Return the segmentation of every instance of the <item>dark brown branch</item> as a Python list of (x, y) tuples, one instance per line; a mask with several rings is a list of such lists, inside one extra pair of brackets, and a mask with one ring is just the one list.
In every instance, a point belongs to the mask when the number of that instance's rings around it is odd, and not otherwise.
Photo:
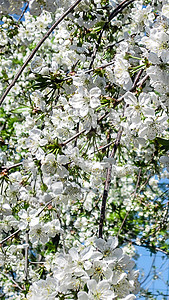
[[(81, 130), (81, 131), (77, 133), (73, 136), (64, 142), (60, 144), (62, 145), (60, 146), (64, 146), (75, 139), (77, 139), (78, 135), (79, 136), (87, 130), (85, 129)], [(99, 122), (106, 117), (109, 113), (107, 112), (99, 118), (98, 121)]]
[(109, 143), (98, 148), (98, 149), (91, 153), (92, 154), (97, 153), (97, 152), (105, 150), (107, 148), (113, 144), (113, 142), (111, 142)]
[(53, 199), (52, 199), (46, 203), (44, 207), (39, 211), (41, 212), (38, 212), (35, 216), (35, 217), (39, 217), (39, 215), (43, 212), (46, 207), (52, 203)]
[(149, 75), (145, 75), (142, 79), (142, 80), (138, 82), (137, 86), (140, 87), (142, 86), (149, 77)]
[(133, 86), (132, 87), (130, 91), (132, 91), (136, 88), (137, 84), (138, 83), (141, 76), (143, 72), (143, 69), (141, 69), (136, 76), (134, 80)]
[[(104, 189), (102, 201), (101, 212), (100, 216), (99, 231), (99, 238), (102, 238), (103, 232), (103, 224), (105, 219), (105, 215), (106, 205), (109, 189), (110, 188), (111, 178), (112, 164), (110, 164), (110, 166), (107, 170), (106, 179)], [(117, 134), (117, 137), (115, 142), (111, 153), (110, 156), (112, 158), (114, 157), (118, 147), (120, 143), (122, 133), (122, 129), (120, 129)]]
[(108, 23), (116, 16), (129, 5), (135, 1), (136, 0), (125, 0), (121, 2), (114, 10), (110, 15), (107, 23)]
[[(26, 246), (25, 249), (25, 271), (24, 269), (25, 273), (25, 279), (27, 282), (28, 278), (28, 248), (30, 247)], [(27, 246), (29, 243), (29, 234), (27, 230), (26, 235), (26, 240), (25, 241)]]
[(110, 44), (104, 47), (105, 49), (112, 48), (118, 44), (124, 41), (124, 38), (112, 44)]
[(5, 242), (16, 235), (18, 233), (22, 230), (19, 229), (13, 233), (1, 241), (0, 242), (0, 246)]
[[(101, 65), (95, 68), (87, 69), (89, 70), (84, 71), (84, 74), (88, 74), (95, 71), (95, 70), (102, 69), (103, 69), (115, 63), (113, 62), (115, 61), (111, 61), (111, 62)], [(63, 81), (69, 80), (75, 78), (73, 77), (78, 77), (78, 72), (77, 74), (70, 76), (64, 78)]]
[[(76, 130), (76, 134), (80, 133), (79, 132), (79, 121), (77, 124)], [(77, 139), (78, 141), (77, 137), (74, 142), (74, 147), (77, 147)]]
[[(107, 168), (106, 180), (103, 195), (102, 202), (100, 219), (99, 228), (99, 238), (102, 238), (103, 232), (103, 224), (105, 219), (105, 215), (106, 205), (109, 189), (111, 181), (111, 179), (112, 163), (108, 169)], [(122, 129), (121, 128), (118, 132), (116, 140), (112, 151), (110, 157), (114, 157), (118, 146), (120, 142), (122, 133)], [(137, 85), (141, 86), (145, 81), (141, 81), (141, 85), (140, 82), (138, 83), (140, 77), (142, 73), (141, 70), (137, 76), (136, 76), (134, 84), (132, 88), (132, 90), (136, 88)], [(139, 173), (138, 180), (136, 186), (136, 188), (135, 193), (138, 187), (140, 176), (141, 173)], [(117, 99), (117, 103), (121, 102), (123, 100), (124, 96), (122, 96), (118, 101)], [(120, 231), (127, 217), (127, 213), (126, 216), (119, 231)], [(146, 76), (147, 77), (143, 80), (147, 80), (148, 77)], [(134, 193), (134, 198), (135, 196), (135, 194)]]
[(103, 69), (115, 63), (113, 62), (115, 61), (111, 61), (111, 62), (104, 64), (96, 68), (92, 68), (88, 70), (85, 71), (85, 74), (93, 72), (98, 69)]
[(26, 11), (29, 5), (29, 3), (27, 3), (19, 18), (17, 22), (18, 24), (20, 22)]
[(82, 1), (83, 0), (76, 0), (73, 5), (70, 6), (68, 10), (64, 13), (62, 15), (51, 27), (41, 40), (33, 50), (26, 60), (25, 62), (18, 72), (15, 76), (11, 83), (10, 84), (5, 91), (0, 100), (0, 104), (1, 106), (5, 98), (8, 94), (9, 92), (15, 84), (18, 78), (19, 78), (23, 71), (30, 61), (34, 56), (38, 50), (44, 42), (49, 36), (51, 34), (58, 24), (60, 24), (63, 19)]
[(152, 174), (148, 175), (148, 177), (144, 183), (142, 185), (139, 190), (140, 193), (144, 187), (145, 187), (149, 180), (151, 176), (151, 175)]
[(81, 131), (77, 133), (73, 136), (64, 142), (60, 144), (62, 145), (60, 146), (64, 146), (75, 139), (77, 139), (77, 137), (78, 137), (87, 130), (84, 129), (82, 130)]

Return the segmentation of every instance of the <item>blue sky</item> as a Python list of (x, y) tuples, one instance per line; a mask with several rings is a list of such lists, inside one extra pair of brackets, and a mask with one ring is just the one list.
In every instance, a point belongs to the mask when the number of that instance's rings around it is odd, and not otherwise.
[[(137, 246), (136, 248), (140, 256), (138, 260), (136, 261), (137, 269), (141, 270), (140, 271), (140, 274), (144, 273), (144, 278), (140, 277), (140, 282), (142, 282), (142, 287), (149, 290), (151, 292), (156, 294), (158, 292), (156, 291), (163, 292), (164, 294), (168, 294), (168, 296), (166, 299), (169, 299), (169, 291), (169, 287), (167, 287), (167, 281), (169, 281), (169, 261), (168, 257), (164, 254), (160, 252), (156, 254), (152, 254), (145, 248)], [(165, 298), (162, 296), (158, 296), (157, 299), (160, 300), (164, 300)], [(145, 297), (142, 297), (138, 299), (145, 299)]]

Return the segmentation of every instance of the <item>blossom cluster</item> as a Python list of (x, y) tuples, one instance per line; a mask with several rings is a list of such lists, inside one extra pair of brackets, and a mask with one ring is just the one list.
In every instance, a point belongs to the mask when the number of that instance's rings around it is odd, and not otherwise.
[[(7, 95), (0, 109), (1, 148), (0, 153), (0, 248), (0, 278), (5, 299), (72, 299), (117, 299), (133, 300), (139, 292), (138, 275), (133, 262), (121, 246), (125, 244), (126, 252), (134, 255), (135, 251), (130, 251), (132, 244), (143, 245), (154, 251), (161, 249), (167, 253), (168, 219), (168, 207), (166, 200), (159, 187), (156, 178), (168, 178), (169, 152), (168, 136), (169, 83), (169, 8), (168, 1), (124, 1), (86, 0), (80, 2), (52, 32), (23, 71), (19, 79)], [(34, 48), (51, 26), (74, 2), (70, 1), (31, 0), (23, 21), (18, 22), (8, 14), (21, 14), (19, 10), (23, 5), (23, 1), (0, 1), (1, 20), (0, 43), (0, 87), (1, 93), (8, 86)]]
[(139, 285), (137, 281), (138, 271), (133, 270), (134, 263), (128, 255), (124, 254), (122, 249), (117, 247), (118, 243), (117, 238), (109, 238), (107, 242), (102, 239), (96, 239), (93, 245), (86, 247), (79, 245), (79, 248), (74, 247), (70, 248), (68, 254), (61, 253), (57, 253), (53, 256), (50, 256), (47, 260), (49, 271), (53, 273), (53, 277), (49, 276), (46, 281), (41, 280), (34, 282), (28, 294), (28, 300), (39, 299), (50, 299), (50, 297), (57, 299), (57, 296), (67, 299), (68, 296), (73, 299), (76, 297), (81, 300), (86, 299), (116, 299), (116, 298), (125, 300), (129, 299), (131, 300), (136, 298), (134, 294), (130, 294), (130, 292), (137, 292), (139, 288)]

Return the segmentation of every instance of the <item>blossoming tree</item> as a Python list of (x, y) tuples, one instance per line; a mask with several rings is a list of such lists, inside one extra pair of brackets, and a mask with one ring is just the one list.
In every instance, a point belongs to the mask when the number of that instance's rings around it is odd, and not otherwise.
[[(77, 299), (81, 300), (96, 299), (116, 299), (131, 300), (139, 297), (138, 271), (134, 267), (133, 259), (134, 245), (146, 247), (153, 252), (161, 251), (168, 256), (168, 203), (166, 199), (167, 190), (162, 191), (155, 176), (159, 178), (168, 178), (169, 164), (168, 118), (169, 98), (169, 0), (126, 0), (122, 1), (102, 0), (32, 0), (28, 2), (11, 0), (0, 0), (1, 19), (0, 40), (0, 88), (1, 92), (0, 125), (1, 130), (0, 145), (0, 263), (1, 299), (25, 299), (34, 300)], [(13, 14), (20, 15), (19, 19), (14, 18)]]

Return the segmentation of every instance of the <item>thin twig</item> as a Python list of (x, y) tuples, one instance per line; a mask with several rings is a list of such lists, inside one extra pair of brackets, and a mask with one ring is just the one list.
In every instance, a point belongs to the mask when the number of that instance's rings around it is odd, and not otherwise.
[[(28, 278), (28, 274), (29, 276), (28, 269), (28, 251), (29, 249), (28, 248), (30, 247), (26, 246), (25, 249), (25, 271), (24, 269), (25, 273), (25, 279), (27, 282)], [(29, 234), (27, 230), (26, 232), (26, 239), (25, 240), (27, 246), (29, 243)]]
[(11, 83), (10, 84), (5, 91), (0, 100), (0, 104), (1, 106), (5, 98), (8, 94), (11, 89), (15, 84), (18, 78), (19, 78), (23, 71), (30, 61), (34, 56), (38, 50), (44, 42), (49, 36), (60, 22), (78, 5), (82, 0), (78, 0), (74, 2), (74, 4), (69, 7), (65, 13), (63, 13), (61, 17), (55, 22), (44, 36), (36, 46), (28, 57), (23, 65), (15, 76)]
[(81, 130), (81, 131), (77, 133), (73, 136), (64, 142), (60, 144), (62, 145), (60, 146), (64, 146), (70, 142), (75, 139), (87, 130), (85, 129)]
[(144, 76), (141, 81), (138, 82), (137, 86), (140, 87), (142, 86), (149, 77), (148, 73), (147, 75)]
[(109, 45), (105, 46), (105, 49), (112, 48), (118, 44), (124, 41), (124, 38), (112, 44), (107, 44)]
[(158, 247), (156, 247), (155, 250), (158, 251), (159, 251), (167, 255), (169, 255), (169, 252), (166, 251)]
[(19, 18), (17, 22), (18, 24), (20, 22), (26, 11), (29, 5), (29, 3), (27, 3)]
[[(136, 77), (137, 80), (133, 81), (135, 82), (130, 90), (130, 92), (134, 91), (137, 87), (141, 88), (141, 87), (149, 77), (150, 76), (146, 74), (140, 81), (138, 81), (142, 74), (142, 71), (144, 70), (140, 70)], [(123, 101), (125, 94), (123, 95), (119, 98), (116, 100), (115, 105), (116, 106)]]
[(47, 262), (44, 261), (40, 261), (42, 262), (38, 261), (38, 262), (29, 261), (30, 264), (45, 264)]
[(121, 2), (114, 10), (110, 15), (108, 19), (108, 23), (109, 22), (116, 16), (125, 8), (133, 2), (136, 0), (125, 0)]
[(97, 153), (97, 152), (105, 150), (107, 148), (113, 144), (113, 141), (109, 143), (100, 147), (96, 150), (91, 153), (92, 154)]
[(43, 212), (46, 207), (52, 203), (53, 199), (51, 199), (51, 200), (47, 202), (43, 208), (42, 207), (41, 211), (36, 214), (35, 213), (35, 217), (39, 217), (39, 215)]
[(8, 167), (6, 166), (1, 166), (0, 169), (1, 171), (1, 169), (6, 170), (7, 170), (7, 171), (11, 169), (22, 165), (24, 163), (21, 162), (19, 163), (18, 163)]
[(134, 80), (133, 85), (130, 91), (134, 90), (136, 88), (137, 84), (138, 83), (141, 76), (143, 72), (143, 69), (141, 69), (136, 76)]
[[(95, 68), (87, 69), (89, 70), (84, 71), (84, 74), (88, 74), (95, 71), (95, 70), (102, 69), (103, 69), (109, 66), (114, 64), (114, 61), (111, 61), (111, 62), (101, 65)], [(64, 79), (63, 77), (63, 81), (69, 80), (75, 78), (75, 77), (79, 77), (80, 74), (76, 73), (75, 75), (65, 77)]]
[[(65, 242), (64, 233), (61, 233), (62, 241), (63, 249), (63, 253), (66, 254), (66, 249)], [(61, 228), (63, 229), (62, 221), (59, 213), (57, 211), (57, 216), (59, 220)]]
[(141, 283), (141, 285), (145, 283), (146, 279), (147, 280), (151, 273), (155, 260), (156, 256), (154, 255), (151, 266), (147, 275)]
[[(78, 121), (76, 128), (76, 132), (78, 135), (79, 131), (79, 123)], [(77, 137), (74, 142), (74, 147), (77, 147)]]
[[(125, 237), (125, 241), (130, 243), (136, 246), (145, 248), (150, 249), (152, 248), (150, 245), (140, 244), (137, 243), (132, 240), (129, 239)], [(164, 253), (165, 255), (169, 256), (169, 251), (166, 251), (158, 247), (155, 247), (155, 249), (156, 251)]]
[(85, 71), (85, 74), (89, 73), (98, 69), (103, 69), (115, 63), (113, 62), (115, 61), (111, 61), (111, 62), (104, 64), (98, 67), (89, 69)]
[(148, 174), (148, 178), (146, 180), (139, 189), (139, 193), (141, 191), (148, 182), (151, 176), (151, 173), (149, 176)]
[(2, 275), (15, 284), (15, 285), (20, 291), (24, 291), (24, 289), (20, 287), (18, 283), (7, 274), (6, 274), (2, 272), (0, 272), (1, 276)]
[[(64, 142), (59, 145), (64, 146), (69, 143), (75, 139), (77, 139), (77, 137), (84, 133), (86, 130), (87, 129), (85, 129), (81, 130), (81, 131), (77, 133), (73, 136)], [(101, 116), (98, 120), (98, 124), (103, 119), (110, 113), (108, 112), (106, 112), (105, 114)]]
[[(103, 230), (103, 224), (105, 219), (105, 215), (106, 205), (109, 189), (110, 188), (111, 178), (112, 164), (110, 164), (110, 166), (107, 170), (106, 179), (104, 189), (102, 201), (101, 212), (100, 216), (99, 229), (99, 238), (102, 238)], [(117, 132), (117, 137), (115, 142), (111, 153), (110, 156), (112, 158), (114, 157), (120, 142), (122, 133), (122, 129), (119, 129), (118, 134)]]
[(0, 246), (9, 239), (13, 237), (22, 230), (19, 229), (17, 230), (13, 233), (1, 241), (0, 242)]

